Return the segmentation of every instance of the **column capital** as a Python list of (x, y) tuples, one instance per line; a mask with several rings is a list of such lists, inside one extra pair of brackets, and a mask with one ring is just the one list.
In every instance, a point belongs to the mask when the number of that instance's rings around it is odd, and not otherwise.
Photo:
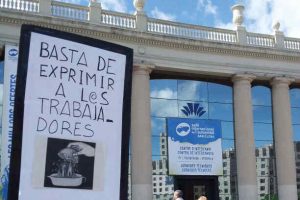
[(146, 63), (134, 63), (133, 66), (133, 72), (137, 74), (140, 74), (149, 75), (155, 67), (155, 65)]
[(284, 85), (288, 86), (294, 81), (296, 80), (290, 77), (286, 77), (280, 76), (282, 77), (273, 77), (270, 82), (270, 83), (272, 86), (279, 85)]
[(256, 76), (252, 74), (236, 74), (232, 77), (231, 81), (235, 83), (236, 82), (242, 81), (246, 81), (250, 83), (256, 78)]

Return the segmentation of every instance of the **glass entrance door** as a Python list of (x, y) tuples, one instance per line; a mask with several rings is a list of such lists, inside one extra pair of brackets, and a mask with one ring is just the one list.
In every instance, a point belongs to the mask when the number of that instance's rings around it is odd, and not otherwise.
[(218, 200), (219, 195), (218, 184), (218, 177), (216, 176), (178, 176), (180, 177), (175, 177), (175, 190), (178, 189), (183, 190), (184, 200), (196, 200), (202, 195), (206, 196), (209, 200)]
[(193, 184), (193, 199), (197, 200), (199, 197), (203, 195), (204, 196), (208, 196), (208, 192), (207, 191), (208, 189), (205, 184), (198, 184), (200, 185), (195, 184), (194, 186)]

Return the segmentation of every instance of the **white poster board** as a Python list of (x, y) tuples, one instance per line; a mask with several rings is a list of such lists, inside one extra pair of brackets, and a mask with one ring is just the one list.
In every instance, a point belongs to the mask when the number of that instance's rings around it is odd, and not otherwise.
[(13, 123), (14, 103), (15, 99), (16, 79), (18, 59), (18, 54), (19, 50), (17, 46), (13, 45), (5, 45), (4, 73), (3, 96), (2, 120), (1, 156), (1, 181), (3, 189), (2, 192), (2, 198), (5, 199), (7, 198), (8, 179), (9, 173), (9, 166), (11, 154), (12, 141), (13, 127)]
[[(121, 199), (120, 192), (122, 167), (127, 168), (121, 155), (128, 141), (122, 141), (124, 134), (124, 127), (129, 127), (128, 121), (124, 122), (124, 117), (130, 113), (124, 113), (124, 97), (126, 88), (131, 87), (127, 77), (130, 71), (130, 61), (132, 64), (132, 51), (127, 48), (100, 41), (51, 30), (46, 30), (30, 26), (23, 28), (23, 32), (30, 33), (30, 40), (23, 42), (29, 45), (28, 56), (24, 56), (25, 66), (28, 62), (25, 91), (22, 136), (22, 144), (15, 143), (14, 148), (21, 144), (21, 156), (19, 180), (19, 200), (41, 200), (69, 199), (76, 200), (87, 199), (91, 200), (106, 199)], [(18, 78), (17, 95), (22, 96), (22, 92), (18, 92), (20, 80)], [(19, 66), (19, 72), (24, 68), (24, 66)], [(9, 194), (13, 193), (11, 184)], [(18, 121), (15, 125), (18, 132)], [(116, 52), (121, 49), (124, 53)], [(13, 148), (15, 156), (17, 151)], [(11, 175), (12, 181), (15, 175)]]
[(168, 145), (169, 175), (222, 175), (223, 173), (222, 157), (221, 134), (221, 123), (217, 120), (206, 120), (182, 118), (168, 118), (167, 124), (168, 126)]

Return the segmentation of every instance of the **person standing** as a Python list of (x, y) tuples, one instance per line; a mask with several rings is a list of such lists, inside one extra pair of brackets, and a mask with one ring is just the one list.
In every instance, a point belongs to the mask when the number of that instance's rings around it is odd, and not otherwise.
[(183, 200), (183, 197), (182, 199), (183, 195), (183, 192), (181, 190), (177, 190), (174, 192), (173, 199), (174, 200)]
[(204, 196), (201, 196), (197, 199), (200, 200), (206, 200), (208, 199)]

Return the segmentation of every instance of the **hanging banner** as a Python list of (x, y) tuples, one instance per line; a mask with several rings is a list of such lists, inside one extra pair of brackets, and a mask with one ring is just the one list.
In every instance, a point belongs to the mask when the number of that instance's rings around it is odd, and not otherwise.
[(16, 94), (15, 117), (9, 189), (9, 200), (54, 200), (67, 199), (78, 200), (87, 199), (91, 200), (106, 199), (127, 199), (129, 131), (130, 125), (130, 110), (132, 59), (132, 49), (114, 44), (59, 31), (26, 25), (22, 26), (21, 35)]
[(9, 166), (11, 154), (12, 141), (13, 125), (14, 102), (15, 100), (16, 78), (17, 71), (18, 57), (18, 53), (19, 51), (17, 46), (11, 45), (5, 45), (5, 49), (4, 72), (3, 95), (2, 121), (2, 128), (1, 161), (1, 173), (2, 195), (2, 199), (5, 200), (7, 199), (8, 180), (9, 172)]
[(170, 175), (223, 175), (222, 157), (221, 136), (221, 123), (217, 120), (202, 120), (198, 119), (176, 118), (168, 118), (167, 123), (168, 138), (169, 172)]

